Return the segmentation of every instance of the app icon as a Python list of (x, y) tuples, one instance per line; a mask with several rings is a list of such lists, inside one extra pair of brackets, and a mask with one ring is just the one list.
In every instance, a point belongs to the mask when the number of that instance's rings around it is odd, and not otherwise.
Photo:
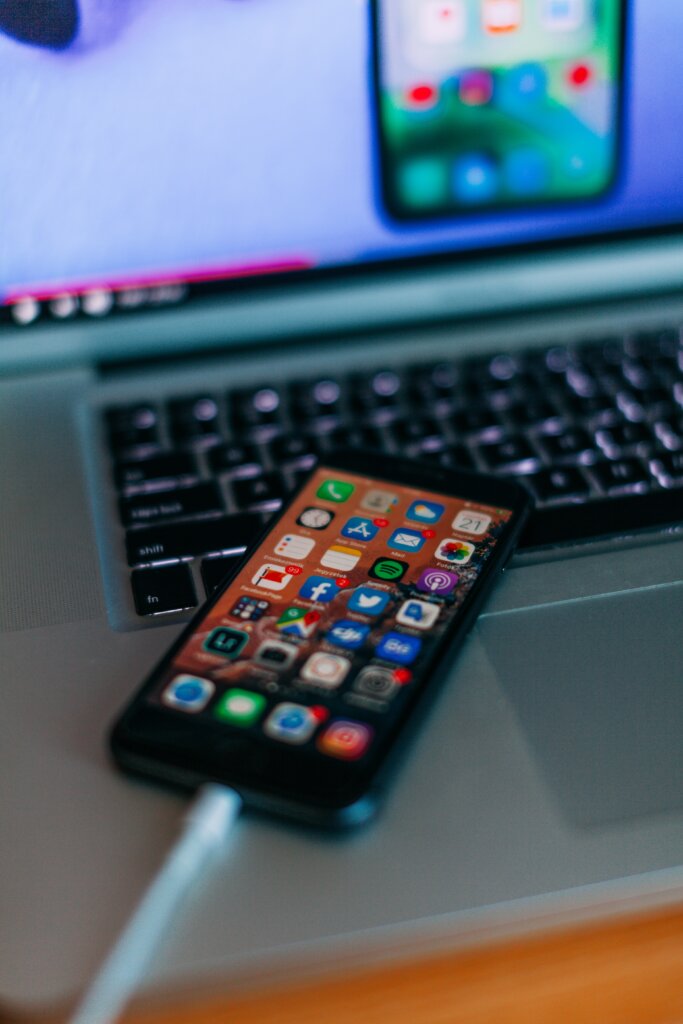
[(442, 517), (446, 507), (438, 503), (421, 500), (417, 500), (412, 503), (408, 509), (406, 515), (406, 519), (429, 524), (435, 523)]
[(387, 700), (394, 696), (399, 688), (399, 684), (395, 679), (393, 671), (379, 666), (368, 666), (362, 670), (353, 682), (352, 691), (381, 700)]
[(489, 103), (493, 97), (494, 81), (492, 73), (484, 69), (472, 69), (461, 73), (458, 80), (458, 93), (460, 101), (466, 106), (483, 106)]
[(161, 698), (162, 702), (171, 707), (192, 713), (200, 712), (208, 703), (215, 690), (214, 684), (208, 680), (190, 675), (183, 674), (175, 677), (163, 692)]
[(274, 549), (276, 554), (285, 557), (291, 558), (297, 560), (302, 560), (309, 554), (315, 545), (315, 540), (294, 534), (285, 534), (280, 539)]
[(486, 31), (493, 34), (516, 31), (520, 27), (522, 19), (522, 0), (484, 0), (483, 7), (483, 24)]
[(501, 92), (506, 101), (517, 103), (521, 100), (526, 102), (545, 99), (547, 90), (547, 73), (542, 64), (530, 62), (516, 66), (507, 71), (501, 81)]
[(297, 636), (301, 638), (309, 638), (315, 632), (321, 617), (319, 612), (313, 609), (306, 609), (295, 607), (287, 607), (276, 622), (276, 627), (282, 634)]
[(543, 26), (550, 31), (574, 31), (580, 29), (586, 20), (586, 0), (544, 0), (542, 18)]
[(402, 665), (409, 665), (417, 658), (423, 642), (418, 638), (395, 632), (388, 632), (381, 639), (376, 648), (376, 656)]
[(436, 551), (435, 557), (453, 564), (462, 565), (467, 564), (475, 550), (475, 546), (468, 542), (454, 538), (450, 538), (441, 542)]
[(387, 542), (389, 547), (399, 550), (412, 552), (420, 550), (425, 543), (425, 539), (421, 533), (410, 529), (402, 528), (394, 531)]
[(416, 599), (411, 599), (404, 602), (397, 614), (396, 620), (399, 624), (423, 630), (430, 629), (438, 619), (441, 609), (439, 605)]
[(343, 536), (360, 541), (370, 541), (377, 533), (379, 528), (369, 519), (358, 517), (352, 517), (346, 523), (341, 532)]
[(505, 182), (509, 191), (516, 195), (523, 196), (541, 194), (549, 184), (550, 178), (550, 167), (547, 157), (540, 150), (530, 149), (515, 149), (507, 154), (503, 163), (503, 174)]
[(348, 602), (348, 610), (369, 616), (376, 616), (382, 613), (389, 603), (390, 597), (389, 593), (365, 586), (360, 586), (351, 595)]
[[(436, 206), (446, 201), (449, 194), (449, 182), (448, 165), (445, 160), (433, 157), (417, 157), (404, 161), (398, 168), (398, 182), (400, 191), (406, 203), (419, 208), (428, 208)], [(383, 508), (376, 511), (385, 511)]]
[(497, 167), (487, 155), (479, 153), (464, 154), (453, 162), (452, 185), (455, 197), (463, 203), (473, 204), (488, 201), (496, 197), (499, 185), (499, 175)]
[(313, 575), (307, 579), (298, 592), (300, 597), (319, 603), (326, 603), (332, 600), (340, 590), (335, 580), (328, 577)]
[(463, 39), (467, 31), (466, 12), (463, 0), (427, 0), (419, 9), (419, 17), (417, 29), (420, 40), (429, 45), (436, 45), (457, 43)]
[(361, 507), (377, 513), (385, 513), (391, 510), (393, 506), (397, 504), (398, 500), (398, 496), (394, 493), (388, 491), (377, 489), (370, 489), (364, 496), (361, 502)]
[(437, 596), (447, 596), (452, 592), (458, 582), (459, 578), (456, 574), (437, 568), (429, 568), (422, 572), (416, 584), (418, 589), (424, 592), (432, 593)]
[(359, 758), (367, 749), (372, 739), (374, 732), (370, 726), (358, 722), (341, 719), (335, 719), (325, 730), (318, 740), (317, 746), (322, 753), (345, 760), (353, 760)]
[(295, 703), (285, 702), (276, 705), (264, 723), (263, 727), (265, 734), (275, 739), (294, 744), (301, 744), (306, 742), (314, 732), (319, 722), (319, 718), (312, 709)]
[(331, 545), (324, 554), (321, 559), (321, 565), (326, 567), (345, 572), (353, 569), (361, 558), (362, 551), (358, 549), (341, 545)]
[(479, 512), (467, 510), (461, 510), (455, 517), (452, 522), (452, 528), (463, 532), (475, 535), (482, 535), (487, 531), (491, 523), (491, 517)]
[(369, 571), (370, 576), (380, 580), (393, 582), (401, 579), (408, 568), (408, 563), (397, 559), (380, 557), (374, 562)]
[(243, 631), (225, 627), (219, 627), (212, 630), (204, 641), (203, 647), (206, 651), (232, 659), (236, 658), (243, 649), (249, 639), (249, 634)]
[(322, 508), (310, 506), (303, 510), (296, 520), (297, 524), (310, 529), (321, 530), (326, 528), (335, 517), (335, 513)]
[(345, 502), (351, 495), (355, 489), (354, 485), (346, 482), (330, 479), (332, 480), (326, 480), (321, 484), (316, 493), (316, 497), (337, 503)]
[(347, 658), (321, 651), (317, 651), (310, 656), (303, 666), (300, 673), (302, 679), (306, 681), (311, 682), (328, 689), (333, 689), (339, 686), (346, 676), (350, 668), (351, 663)]
[(254, 662), (278, 671), (286, 671), (294, 662), (299, 652), (298, 646), (278, 640), (266, 640), (259, 646), (254, 655)]
[(333, 624), (327, 635), (326, 639), (331, 643), (347, 649), (354, 650), (362, 646), (369, 633), (370, 629), (368, 625), (359, 624), (349, 620), (340, 620)]
[(257, 621), (265, 615), (270, 606), (269, 602), (264, 600), (242, 595), (230, 611), (230, 616), (244, 620), (253, 621)]
[(237, 688), (228, 690), (218, 702), (214, 709), (215, 716), (231, 724), (245, 727), (253, 724), (261, 715), (267, 704), (266, 698), (259, 694)]
[(251, 583), (261, 588), (276, 591), (280, 591), (284, 589), (293, 577), (282, 566), (269, 563), (264, 563), (252, 578)]

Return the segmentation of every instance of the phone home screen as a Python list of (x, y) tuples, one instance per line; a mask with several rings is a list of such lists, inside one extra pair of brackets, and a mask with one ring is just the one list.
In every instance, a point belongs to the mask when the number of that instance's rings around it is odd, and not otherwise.
[(593, 198), (605, 192), (616, 175), (623, 0), (377, 0), (377, 63), (379, 118), (382, 139), (384, 192), (389, 211), (401, 218), (425, 218), (472, 210)]
[(163, 672), (148, 700), (172, 713), (211, 720), (217, 728), (249, 732), (256, 741), (296, 751), (302, 756), (359, 762), (380, 742), (410, 691), (420, 685), (421, 668), (458, 612), (511, 517), (511, 511), (320, 466)]

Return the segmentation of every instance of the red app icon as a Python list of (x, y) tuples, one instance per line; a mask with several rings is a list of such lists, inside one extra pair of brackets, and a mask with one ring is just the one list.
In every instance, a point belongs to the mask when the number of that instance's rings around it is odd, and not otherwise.
[(341, 719), (336, 719), (327, 727), (318, 740), (318, 748), (321, 752), (330, 756), (346, 760), (355, 760), (362, 756), (370, 744), (374, 731), (370, 726), (357, 722)]

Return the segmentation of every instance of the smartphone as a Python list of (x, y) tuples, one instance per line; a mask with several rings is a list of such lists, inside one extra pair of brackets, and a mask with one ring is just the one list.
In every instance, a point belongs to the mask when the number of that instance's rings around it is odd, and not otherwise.
[(114, 727), (110, 741), (116, 762), (125, 769), (191, 788), (211, 779), (237, 788), (246, 803), (321, 825), (359, 824), (373, 814), (396, 753), (449, 667), (485, 596), (510, 555), (530, 505), (528, 491), (514, 482), (381, 455), (350, 452), (325, 456), (222, 587), (200, 611), (154, 670)]
[(421, 220), (489, 210), (594, 199), (608, 192), (618, 177), (625, 0), (374, 0), (374, 77), (383, 202), (390, 215), (400, 220)]

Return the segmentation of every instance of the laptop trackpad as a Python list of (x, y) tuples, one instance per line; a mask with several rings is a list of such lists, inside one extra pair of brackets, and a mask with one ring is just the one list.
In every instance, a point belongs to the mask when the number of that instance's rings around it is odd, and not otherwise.
[(578, 826), (590, 826), (624, 818), (680, 809), (683, 804), (683, 582), (641, 590), (483, 617), (479, 628), (500, 683), (512, 705), (543, 774), (556, 797), (562, 813)]

